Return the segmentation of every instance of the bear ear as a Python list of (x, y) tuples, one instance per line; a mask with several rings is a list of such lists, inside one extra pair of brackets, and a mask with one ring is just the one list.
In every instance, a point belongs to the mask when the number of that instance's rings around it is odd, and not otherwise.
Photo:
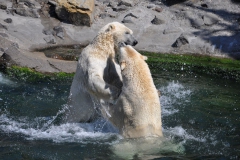
[(115, 26), (112, 24), (110, 24), (106, 30), (106, 32), (108, 32), (115, 29)]
[(126, 62), (125, 61), (121, 61), (123, 62), (120, 62), (120, 66), (121, 70), (124, 70), (126, 66)]
[(148, 58), (147, 56), (143, 56), (142, 54), (142, 59), (146, 61)]

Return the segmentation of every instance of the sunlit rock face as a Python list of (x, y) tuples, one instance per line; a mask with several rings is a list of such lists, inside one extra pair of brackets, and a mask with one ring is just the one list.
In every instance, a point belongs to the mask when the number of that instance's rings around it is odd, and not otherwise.
[(55, 9), (56, 15), (57, 13), (58, 18), (62, 20), (73, 24), (78, 26), (82, 25), (91, 26), (93, 19), (93, 13), (95, 5), (95, 1), (93, 0), (57, 0), (57, 4)]

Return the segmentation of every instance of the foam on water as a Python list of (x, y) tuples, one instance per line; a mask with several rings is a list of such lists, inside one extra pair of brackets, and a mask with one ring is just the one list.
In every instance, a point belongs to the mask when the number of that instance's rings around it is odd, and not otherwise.
[[(28, 119), (28, 117), (23, 118), (17, 117), (11, 117), (11, 115), (4, 111), (0, 117), (0, 130), (7, 133), (15, 133), (24, 135), (25, 138), (29, 140), (50, 140), (54, 142), (60, 143), (65, 142), (79, 142), (83, 143), (92, 142), (98, 142), (109, 143), (109, 139), (114, 139), (115, 142), (111, 141), (111, 143), (114, 143), (122, 138), (117, 132), (106, 120), (100, 119), (93, 123), (68, 123), (57, 125), (55, 125), (52, 123), (57, 116), (51, 117), (38, 117), (33, 120)], [(187, 89), (181, 84), (177, 82), (172, 81), (166, 86), (160, 88), (161, 93), (162, 95), (160, 101), (161, 101), (162, 113), (163, 117), (171, 115), (178, 112), (178, 108), (175, 107), (176, 104), (180, 104), (189, 101), (187, 97), (191, 94), (191, 90)], [(206, 140), (190, 135), (183, 127), (179, 126), (171, 128), (163, 128), (164, 135), (172, 137), (175, 136), (181, 137), (186, 140), (189, 139), (202, 142)], [(49, 94), (48, 88), (43, 88), (44, 94)], [(9, 81), (5, 79), (5, 83)], [(60, 110), (58, 114), (62, 114)]]
[(172, 81), (166, 86), (160, 88), (161, 94), (160, 103), (161, 101), (162, 116), (168, 116), (178, 112), (179, 110), (173, 105), (180, 104), (181, 106), (181, 103), (189, 101), (187, 97), (191, 94), (191, 90), (187, 89), (181, 84), (178, 82)]
[[(99, 128), (96, 127), (102, 123), (98, 121), (96, 122), (91, 124), (81, 123), (70, 123), (62, 124), (58, 126), (54, 125), (49, 126), (48, 128), (36, 126), (36, 123), (39, 123), (39, 119), (33, 122), (27, 122), (27, 118), (23, 118), (16, 120), (12, 118), (7, 116), (6, 114), (2, 114), (1, 116), (0, 114), (0, 129), (7, 133), (16, 133), (25, 135), (27, 140), (51, 140), (58, 143), (65, 142), (82, 142), (80, 143), (89, 142), (99, 142), (99, 140), (102, 142), (107, 142), (109, 138), (110, 139), (114, 137), (118, 139), (122, 138), (115, 133), (109, 133), (111, 132), (105, 133), (101, 132)], [(105, 126), (101, 126), (102, 128)]]
[(188, 133), (187, 132), (184, 128), (181, 127), (183, 126), (178, 126), (171, 128), (172, 127), (168, 128), (163, 129), (163, 131), (164, 133), (169, 135), (171, 136), (175, 136), (180, 137), (185, 140), (192, 140), (200, 142), (206, 142), (206, 138), (204, 138), (196, 137)]
[(9, 85), (15, 85), (17, 84), (12, 81), (8, 79), (1, 73), (0, 74), (0, 84)]

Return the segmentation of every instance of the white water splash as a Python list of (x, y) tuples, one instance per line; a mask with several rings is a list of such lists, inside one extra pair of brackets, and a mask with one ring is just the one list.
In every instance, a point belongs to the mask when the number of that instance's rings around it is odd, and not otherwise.
[(184, 102), (188, 102), (188, 98), (186, 97), (190, 96), (191, 92), (191, 90), (190, 89), (186, 89), (183, 85), (178, 82), (172, 81), (166, 87), (162, 87), (160, 88), (161, 94), (162, 95), (160, 99), (162, 110), (162, 116), (168, 116), (173, 114), (179, 111), (178, 109), (174, 107), (174, 104), (181, 104)]
[(206, 139), (204, 138), (195, 137), (192, 135), (189, 134), (189, 132), (188, 134), (186, 130), (181, 127), (183, 126), (178, 126), (171, 128), (167, 128), (163, 129), (164, 133), (169, 134), (172, 136), (174, 136), (172, 135), (180, 137), (184, 139), (184, 141), (188, 140), (192, 140), (200, 142), (206, 142)]
[(121, 139), (121, 137), (115, 133), (108, 133), (98, 132), (100, 131), (95, 132), (96, 128), (96, 123), (100, 123), (98, 122), (92, 124), (76, 123), (70, 123), (62, 124), (58, 126), (52, 125), (47, 128), (48, 129), (36, 128), (32, 127), (32, 124), (29, 124), (25, 122), (21, 122), (21, 120), (14, 120), (6, 115), (7, 114), (2, 114), (0, 117), (0, 130), (1, 130), (7, 133), (16, 133), (25, 135), (27, 140), (51, 140), (54, 142), (60, 143), (65, 142), (79, 142), (83, 143), (87, 141), (88, 143), (89, 141), (93, 143), (96, 141), (100, 141), (99, 140), (107, 143), (107, 140), (113, 137), (117, 137), (117, 139)]
[(15, 84), (15, 83), (8, 79), (1, 73), (0, 74), (0, 84), (8, 85), (12, 85)]
[[(172, 81), (166, 86), (160, 88), (161, 94), (162, 95), (160, 99), (161, 103), (162, 111), (162, 116), (169, 116), (178, 112), (179, 112), (179, 109), (175, 106), (179, 106), (183, 107), (184, 103), (186, 103), (190, 102), (189, 98), (192, 93), (192, 91), (184, 86), (178, 82)], [(194, 137), (194, 136), (190, 134), (181, 126), (175, 126), (177, 127), (169, 128), (163, 128), (163, 131), (166, 136), (173, 137), (179, 137), (183, 138), (184, 141), (188, 140), (192, 140), (200, 142), (204, 142), (207, 140), (204, 138)]]
[[(112, 129), (103, 130), (103, 127), (109, 125), (106, 121), (90, 123), (70, 123), (62, 124), (57, 126), (52, 124), (52, 121), (57, 117), (39, 117), (32, 121), (27, 119), (21, 119), (18, 117), (12, 117), (8, 114), (2, 114), (0, 117), (0, 130), (7, 133), (16, 133), (25, 135), (26, 139), (31, 140), (51, 140), (58, 143), (67, 142), (79, 142), (83, 143), (90, 140), (91, 142), (100, 141), (107, 143), (108, 139), (112, 139), (114, 136), (116, 141), (122, 138), (117, 132)], [(174, 107), (174, 104), (180, 104), (186, 101), (188, 96), (191, 94), (191, 91), (178, 82), (173, 81), (166, 86), (161, 88), (162, 95), (161, 99), (162, 111), (162, 116), (168, 116), (177, 112), (178, 112), (178, 109)], [(168, 129), (164, 129), (164, 132), (175, 135), (196, 140), (198, 141), (198, 139), (190, 135), (182, 128)], [(49, 94), (49, 90), (43, 88), (44, 94)], [(42, 125), (37, 125), (40, 124), (42, 123)]]

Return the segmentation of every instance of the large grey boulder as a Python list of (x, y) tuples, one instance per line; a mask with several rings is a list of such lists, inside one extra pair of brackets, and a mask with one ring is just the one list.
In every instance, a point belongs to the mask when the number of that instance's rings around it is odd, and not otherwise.
[(59, 19), (70, 23), (78, 26), (82, 25), (91, 26), (91, 25), (93, 21), (93, 14), (95, 6), (95, 1), (93, 0), (57, 0), (55, 11)]

